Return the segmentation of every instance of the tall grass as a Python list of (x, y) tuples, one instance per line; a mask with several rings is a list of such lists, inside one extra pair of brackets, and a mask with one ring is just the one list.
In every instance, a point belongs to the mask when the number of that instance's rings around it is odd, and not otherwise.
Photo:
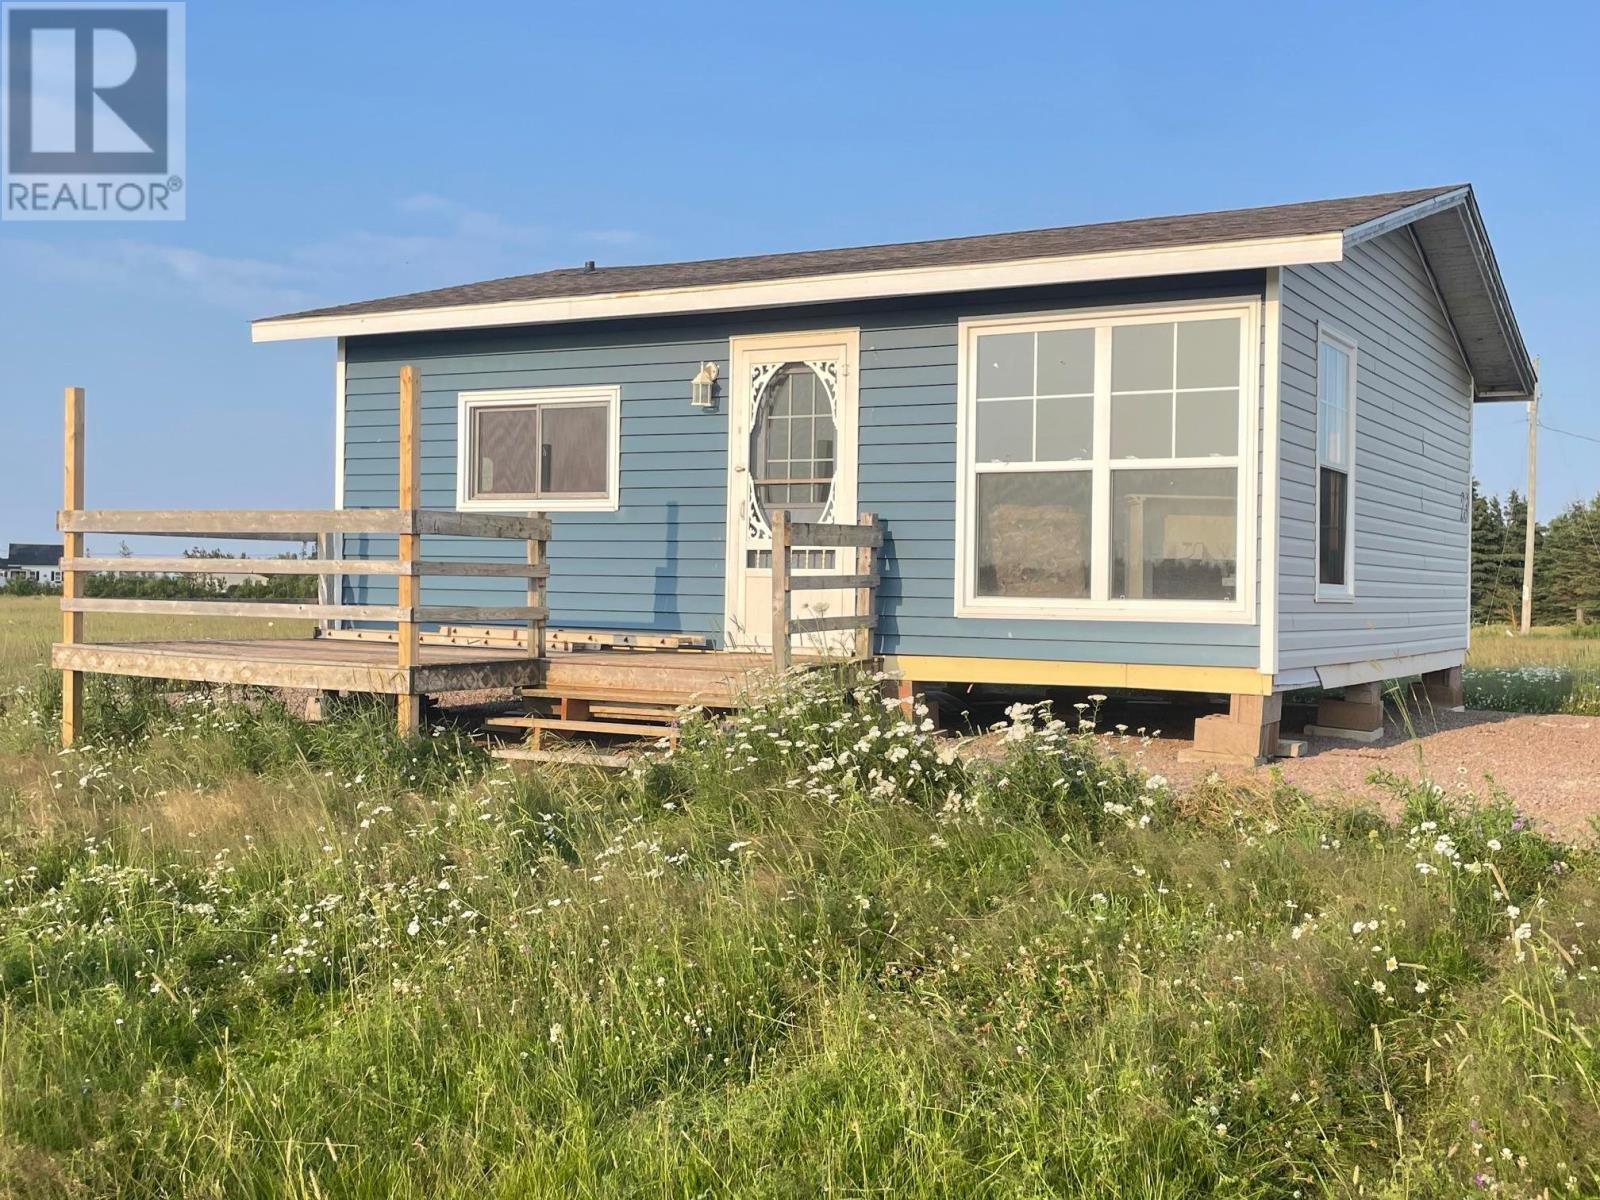
[(142, 688), (94, 689), (97, 739), (65, 757), (47, 749), (51, 695), (30, 690), (8, 709), (0, 842), (0, 1182), (23, 1196), (1197, 1196), (1593, 1194), (1600, 1189), (1594, 858), (1544, 839), (1505, 804), (1394, 777), (1404, 819), (1320, 809), (1280, 786), (1172, 793), (1163, 780), (1102, 754), (1082, 715), (1013, 708), (999, 762), (967, 762), (858, 678), (811, 675), (728, 724), (692, 720), (679, 747), (614, 776), (573, 769), (517, 774), (448, 735), (409, 744), (360, 706), (324, 727), (299, 727), (268, 702), (255, 711), (204, 702), (174, 709)]
[(1475, 628), (1463, 682), (1468, 707), (1516, 712), (1600, 715), (1600, 626), (1564, 627), (1535, 627), (1527, 636), (1505, 626)]

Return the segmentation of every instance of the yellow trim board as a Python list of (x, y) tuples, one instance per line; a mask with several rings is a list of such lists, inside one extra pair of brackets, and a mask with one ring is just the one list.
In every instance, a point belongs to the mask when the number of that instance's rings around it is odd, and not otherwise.
[(883, 658), (885, 672), (914, 681), (1072, 687), (1098, 687), (1256, 695), (1270, 695), (1274, 689), (1272, 677), (1250, 667), (1210, 667), (909, 655), (890, 655)]

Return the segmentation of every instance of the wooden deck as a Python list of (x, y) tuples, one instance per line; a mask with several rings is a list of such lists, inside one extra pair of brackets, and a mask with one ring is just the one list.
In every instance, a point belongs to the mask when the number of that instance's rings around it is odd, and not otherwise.
[[(812, 649), (865, 660), (870, 655), (882, 531), (871, 513), (851, 525), (793, 523), (780, 511), (774, 518), (773, 612), (769, 653), (727, 653), (689, 647), (703, 635), (574, 629), (550, 639), (545, 596), (551, 523), (543, 516), (424, 509), (421, 505), (422, 382), (414, 365), (399, 372), (396, 509), (219, 511), (139, 511), (87, 509), (84, 500), (84, 391), (68, 387), (64, 394), (64, 503), (56, 521), (63, 534), (62, 640), (52, 647), (51, 665), (62, 672), (62, 745), (73, 745), (82, 724), (84, 676), (92, 673), (186, 681), (395, 696), (398, 730), (407, 737), (419, 732), (422, 696), (516, 688), (528, 705), (521, 722), (535, 744), (543, 731), (632, 734), (674, 727), (680, 705), (737, 708), (754, 684), (790, 667), (796, 635), (849, 634), (849, 642)], [(203, 617), (299, 617), (331, 623), (362, 622), (378, 627), (357, 631), (323, 627), (323, 636), (297, 640), (184, 640), (99, 643), (86, 641), (85, 616), (100, 613)], [(90, 573), (245, 575), (257, 572), (318, 577), (317, 603), (204, 598), (170, 600), (84, 596)], [(191, 538), (214, 537), (318, 541), (316, 556), (251, 559), (88, 555), (87, 533)], [(523, 595), (523, 604), (423, 604), (422, 582), (436, 576), (510, 580)], [(424, 558), (423, 539), (428, 536), (525, 543), (515, 562), (497, 553)], [(854, 548), (855, 573), (794, 573), (790, 566), (794, 547)], [(792, 592), (853, 591), (855, 613), (795, 620), (792, 614)], [(343, 603), (343, 577), (393, 576), (395, 603)], [(397, 554), (391, 559), (345, 558), (340, 544), (346, 535), (393, 536)], [(476, 633), (465, 622), (484, 622)]]
[(407, 695), (505, 688), (529, 689), (530, 694), (584, 699), (735, 707), (741, 694), (773, 667), (770, 655), (700, 651), (589, 650), (547, 652), (542, 661), (519, 649), (422, 643), (417, 664), (398, 666), (393, 643), (334, 638), (269, 640), (207, 640), (56, 644), (52, 649), (52, 665), (60, 670), (227, 684)]

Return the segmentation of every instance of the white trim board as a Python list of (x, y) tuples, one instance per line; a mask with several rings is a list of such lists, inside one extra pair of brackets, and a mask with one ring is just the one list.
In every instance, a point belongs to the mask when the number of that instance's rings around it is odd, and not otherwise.
[(334, 487), (333, 506), (337, 511), (345, 508), (346, 408), (346, 343), (344, 337), (339, 337), (336, 344), (335, 379), (335, 412)]
[(1282, 268), (1270, 268), (1266, 274), (1262, 316), (1262, 407), (1261, 498), (1259, 637), (1261, 673), (1271, 676), (1277, 673), (1279, 657), (1279, 556), (1281, 468), (1281, 432)]
[(1323, 688), (1336, 688), (1362, 683), (1400, 678), (1465, 665), (1466, 649), (1435, 652), (1320, 666), (1312, 669)]
[(1346, 229), (1343, 236), (1345, 250), (1412, 224), (1424, 218), (1446, 210), (1464, 205), (1471, 191), (1466, 185)]
[(253, 342), (313, 338), (563, 322), (593, 319), (771, 307), (837, 301), (1240, 270), (1342, 260), (1346, 233), (1335, 231), (1319, 234), (950, 266), (869, 271), (678, 289), (666, 289), (423, 308), (387, 312), (262, 319), (251, 324)]

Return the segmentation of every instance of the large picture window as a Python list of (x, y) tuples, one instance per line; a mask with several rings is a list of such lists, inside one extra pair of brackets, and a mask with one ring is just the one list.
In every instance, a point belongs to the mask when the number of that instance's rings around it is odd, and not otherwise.
[(957, 615), (1136, 617), (1169, 618), (1247, 616), (1249, 596), (1239, 549), (1254, 543), (1244, 530), (1251, 480), (1241, 468), (1253, 445), (1255, 304), (1234, 303), (964, 323), (962, 336)]
[(560, 511), (616, 509), (617, 505), (619, 392), (616, 388), (583, 389), (563, 388), (461, 393), (459, 398), (457, 508), (496, 511)]
[(1350, 599), (1354, 596), (1353, 495), (1356, 401), (1356, 346), (1353, 340), (1325, 326), (1319, 328), (1317, 379), (1317, 598), (1324, 600)]

